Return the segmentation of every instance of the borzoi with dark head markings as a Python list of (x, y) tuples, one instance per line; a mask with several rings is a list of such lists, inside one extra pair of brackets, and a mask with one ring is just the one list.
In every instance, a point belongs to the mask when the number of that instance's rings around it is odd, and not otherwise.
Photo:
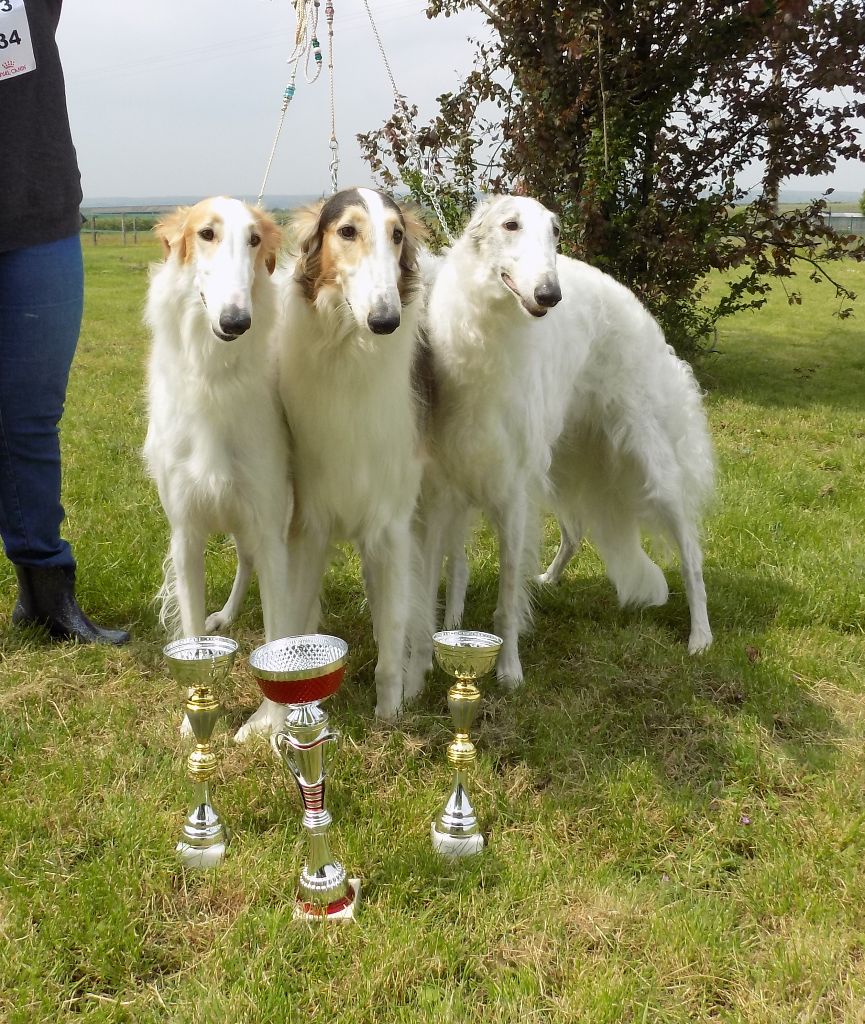
[[(498, 678), (513, 686), (523, 681), (517, 640), (530, 615), (524, 584), (536, 553), (538, 509), (553, 509), (562, 525), (562, 545), (542, 581), (556, 581), (583, 534), (596, 544), (623, 606), (664, 604), (669, 593), (663, 573), (640, 546), (641, 528), (666, 534), (678, 545), (691, 617), (690, 652), (702, 651), (711, 644), (698, 527), (701, 511), (713, 488), (714, 460), (700, 393), (690, 368), (673, 353), (654, 319), (629, 290), (587, 264), (557, 255), (559, 220), (536, 201), (520, 197), (497, 197), (478, 206), (463, 235), (441, 260), (428, 300), (426, 322), (436, 374), (437, 400), (432, 419), (431, 463), (423, 484), (424, 586), (428, 603), (434, 605), (443, 555), (448, 552), (457, 563), (448, 600), (447, 625), (455, 625), (462, 617), (466, 573), (460, 564), (464, 531), (472, 509), (478, 507), (490, 517), (500, 540), (500, 576), (495, 625), (505, 641), (498, 663)], [(418, 622), (414, 637), (410, 677), (416, 681), (430, 664), (429, 624)]]
[[(272, 639), (286, 635), (288, 591), (287, 529), (292, 507), (287, 430), (277, 392), (274, 337), (278, 305), (272, 278), (281, 234), (271, 218), (239, 201), (219, 196), (174, 212), (154, 228), (164, 247), (165, 261), (152, 268), (145, 315), (153, 336), (148, 373), (149, 424), (143, 452), (172, 530), (163, 589), (163, 622), (189, 636), (223, 629), (236, 617), (253, 568), (258, 573), (266, 637)], [(238, 573), (229, 598), (222, 610), (205, 617), (205, 544), (211, 532), (232, 533), (238, 550)]]
[(292, 633), (315, 631), (320, 613), (319, 592), (333, 542), (351, 540), (359, 547), (378, 651), (376, 671), (377, 716), (390, 719), (400, 711), (404, 698), (405, 653), (413, 558), (411, 527), (422, 472), (421, 423), (423, 408), (412, 378), (419, 356), (418, 325), (419, 310), (417, 253), (424, 231), (412, 213), (378, 191), (362, 188), (346, 190), (298, 214), (293, 223), (299, 255), (283, 279), (284, 318), (280, 359), (280, 390), (292, 437), (295, 510), (290, 539)]

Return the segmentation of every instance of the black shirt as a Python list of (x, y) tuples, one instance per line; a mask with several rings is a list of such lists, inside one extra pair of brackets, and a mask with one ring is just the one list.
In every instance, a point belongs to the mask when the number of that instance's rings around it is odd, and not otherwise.
[[(77, 233), (81, 223), (79, 208), (82, 197), (79, 171), (68, 120), (63, 74), (55, 38), (62, 0), (24, 0), (36, 65), (34, 70), (5, 80), (0, 77), (0, 252), (58, 240)], [(0, 67), (5, 55), (13, 56), (8, 45), (0, 54)], [(0, 12), (0, 33), (3, 16)]]

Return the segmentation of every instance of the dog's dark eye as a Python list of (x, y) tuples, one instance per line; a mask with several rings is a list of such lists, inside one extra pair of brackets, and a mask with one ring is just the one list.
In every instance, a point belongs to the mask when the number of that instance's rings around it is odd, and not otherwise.
[(338, 229), (338, 233), (343, 239), (352, 240), (356, 238), (357, 234), (357, 229), (351, 225), (344, 225)]
[(199, 231), (198, 234), (200, 238), (206, 241), (212, 241), (215, 236), (213, 229), (208, 227), (209, 228), (204, 228)]
[(561, 233), (561, 229), (558, 225), (554, 225), (553, 228), (553, 233), (555, 238), (559, 238)]
[(393, 232), (393, 241), (395, 244), (399, 244), (403, 241), (404, 234), (402, 230), (396, 227)]
[(250, 245), (253, 247), (257, 247), (261, 241), (261, 237), (257, 234), (253, 233), (250, 238)]
[(517, 231), (519, 228), (519, 222), (511, 220), (513, 221), (505, 222), (504, 226), (505, 230), (510, 231)]

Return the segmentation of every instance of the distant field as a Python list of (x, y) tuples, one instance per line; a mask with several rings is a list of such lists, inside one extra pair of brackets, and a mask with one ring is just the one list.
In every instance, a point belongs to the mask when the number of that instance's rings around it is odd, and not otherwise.
[[(716, 643), (702, 658), (687, 656), (688, 611), (677, 568), (670, 566), (671, 600), (661, 610), (621, 611), (595, 553), (586, 545), (559, 588), (537, 594), (534, 632), (524, 644), (525, 689), (512, 695), (486, 683), (475, 785), (477, 808), (490, 832), (489, 851), (470, 864), (443, 864), (429, 850), (429, 822), (447, 792), (445, 679), (436, 674), (419, 704), (393, 729), (374, 721), (374, 648), (355, 555), (347, 550), (326, 581), (324, 627), (350, 642), (349, 676), (329, 710), (345, 737), (333, 773), (334, 842), (346, 865), (365, 880), (358, 922), (329, 931), (292, 921), (292, 899), (302, 851), (297, 801), (283, 769), (263, 742), (237, 748), (227, 738), (258, 701), (255, 686), (239, 658), (226, 723), (217, 733), (221, 766), (214, 799), (234, 832), (224, 867), (210, 875), (183, 875), (173, 850), (189, 799), (179, 735), (180, 695), (165, 673), (154, 606), (168, 534), (156, 494), (143, 472), (145, 334), (140, 317), (153, 242), (125, 248), (101, 242), (86, 251), (88, 303), (64, 421), (66, 531), (79, 560), (81, 602), (101, 622), (132, 625), (135, 643), (120, 650), (49, 646), (0, 622), (0, 847), (0, 1020), (9, 1024), (130, 1024), (298, 1021), (393, 1024), (548, 1022), (552, 1024), (849, 1024), (865, 1020), (865, 424), (865, 315), (839, 322), (829, 288), (799, 278), (802, 306), (789, 307), (779, 287), (766, 308), (722, 323), (717, 353), (699, 367), (719, 456), (719, 495), (706, 524), (706, 580)], [(467, 626), (491, 627), (497, 558), (484, 531), (472, 544)], [(217, 537), (209, 550), (209, 605), (224, 601), (234, 572), (231, 545)], [(234, 634), (246, 656), (263, 636), (258, 598), (251, 594)], [(865, 265), (844, 264), (835, 272), (862, 294)], [(13, 605), (13, 574), (0, 563), (0, 607)]]

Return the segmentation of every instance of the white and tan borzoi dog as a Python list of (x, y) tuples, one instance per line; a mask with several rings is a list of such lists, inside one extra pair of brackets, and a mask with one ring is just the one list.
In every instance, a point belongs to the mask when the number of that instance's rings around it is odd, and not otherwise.
[[(279, 387), (291, 433), (295, 507), (290, 539), (291, 633), (315, 632), (320, 614), (319, 593), (334, 541), (353, 541), (359, 548), (378, 650), (376, 671), (377, 716), (388, 719), (398, 714), (404, 699), (405, 650), (412, 586), (413, 543), (411, 529), (422, 472), (421, 451), (422, 402), (412, 380), (418, 358), (419, 283), (416, 260), (423, 227), (408, 211), (380, 192), (362, 188), (346, 190), (299, 213), (293, 222), (299, 253), (295, 262), (282, 271), (283, 310)], [(281, 721), (285, 712), (274, 706), (274, 721)]]
[[(538, 507), (555, 511), (563, 532), (559, 552), (541, 581), (555, 582), (584, 534), (596, 544), (623, 605), (660, 605), (669, 594), (664, 574), (641, 547), (641, 528), (667, 535), (678, 546), (691, 618), (690, 652), (702, 651), (711, 643), (698, 528), (701, 510), (713, 488), (714, 460), (700, 393), (690, 368), (673, 353), (654, 319), (630, 291), (599, 270), (557, 254), (558, 218), (534, 200), (520, 197), (497, 197), (482, 204), (439, 266), (429, 294), (426, 319), (438, 393), (432, 419), (432, 462), (424, 482), (424, 588), (433, 607), (444, 553), (454, 561), (446, 616), (449, 627), (461, 620), (466, 576), (462, 539), (473, 508), (483, 509), (497, 530), (500, 549), (500, 582), (495, 624), (504, 641), (497, 669), (500, 680), (514, 686), (523, 681), (517, 640), (530, 612), (524, 586), (536, 553)], [(416, 680), (429, 666), (429, 624), (414, 636), (410, 677)]]
[[(217, 197), (174, 212), (154, 228), (164, 245), (165, 261), (152, 268), (145, 317), (153, 335), (148, 374), (149, 422), (143, 453), (172, 530), (163, 589), (163, 622), (186, 636), (222, 629), (236, 617), (254, 567), (259, 579), (266, 637), (272, 639), (287, 635), (288, 591), (287, 529), (292, 510), (287, 429), (277, 391), (274, 341), (278, 302), (272, 278), (281, 234), (269, 216), (234, 199)], [(238, 550), (238, 571), (230, 596), (222, 610), (205, 617), (205, 545), (212, 532), (232, 533)]]

